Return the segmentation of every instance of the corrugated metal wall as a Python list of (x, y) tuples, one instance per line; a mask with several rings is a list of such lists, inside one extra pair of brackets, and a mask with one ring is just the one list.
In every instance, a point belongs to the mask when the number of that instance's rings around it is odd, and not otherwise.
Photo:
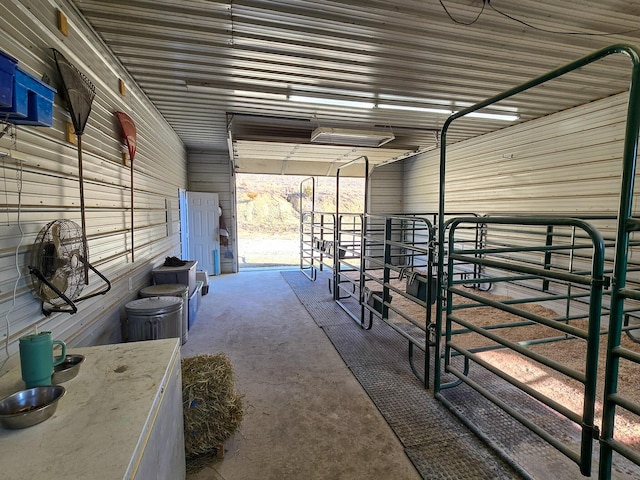
[[(618, 210), (627, 95), (620, 94), (572, 109), (448, 146), (445, 206), (447, 212), (473, 212), (479, 214), (542, 214), (576, 216), (597, 215), (616, 216)], [(408, 212), (437, 211), (439, 180), (439, 150), (405, 161), (404, 193), (405, 207)], [(614, 238), (616, 222), (610, 219), (589, 220), (605, 237)], [(525, 238), (511, 233), (509, 238), (500, 240), (514, 246), (520, 244)], [(614, 251), (610, 248), (606, 251), (610, 269)], [(510, 295), (523, 294), (518, 288), (512, 288)]]
[[(109, 293), (78, 304), (79, 312), (73, 315), (62, 313), (45, 317), (25, 281), (29, 251), (39, 231), (50, 221), (64, 218), (80, 223), (77, 147), (65, 139), (66, 124), (70, 119), (59, 93), (55, 97), (53, 127), (18, 127), (15, 137), (9, 134), (0, 139), (0, 151), (11, 154), (0, 161), (2, 180), (0, 203), (0, 317), (0, 334), (5, 347), (0, 354), (0, 372), (17, 362), (17, 338), (36, 329), (52, 331), (55, 337), (73, 346), (121, 341), (121, 320), (126, 302), (136, 297), (137, 290), (150, 282), (150, 270), (161, 263), (166, 255), (179, 255), (179, 214), (178, 189), (187, 187), (186, 152), (181, 141), (92, 31), (66, 2), (58, 2), (68, 19), (69, 37), (62, 35), (57, 28), (56, 5), (46, 0), (14, 1), (0, 3), (0, 49), (17, 58), (21, 67), (39, 78), (46, 73), (57, 87), (58, 77), (51, 48), (54, 47), (92, 81), (97, 92), (87, 126), (82, 137), (86, 218), (90, 262), (111, 280), (113, 287)], [(134, 161), (135, 231), (135, 262), (131, 263), (130, 206), (130, 170), (123, 164), (119, 129), (113, 111), (125, 111), (135, 120), (138, 133), (137, 153)], [(100, 288), (101, 281), (92, 273), (84, 294)], [(119, 92), (119, 78), (125, 82), (126, 92), (124, 96)]]
[(373, 214), (388, 213), (397, 213), (404, 212), (402, 191), (403, 183), (403, 167), (402, 162), (397, 162), (374, 168), (370, 176), (369, 183), (369, 205), (368, 212)]
[(189, 152), (189, 191), (218, 193), (220, 206), (222, 209), (225, 222), (230, 235), (229, 248), (221, 246), (220, 259), (221, 273), (234, 273), (238, 271), (237, 260), (236, 209), (235, 178), (229, 156), (227, 152)]
[[(552, 214), (601, 213), (617, 213), (623, 137), (627, 95), (621, 94), (449, 146), (447, 158), (446, 209), (451, 212), (458, 211), (485, 213), (531, 213), (540, 212)], [(404, 204), (407, 212), (438, 211), (439, 150), (405, 161), (404, 180)]]

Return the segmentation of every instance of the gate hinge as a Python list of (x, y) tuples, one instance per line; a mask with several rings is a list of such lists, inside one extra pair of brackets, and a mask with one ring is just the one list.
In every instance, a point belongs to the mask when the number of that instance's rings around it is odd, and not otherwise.
[(600, 431), (598, 426), (596, 425), (595, 425), (591, 427), (592, 437), (595, 440), (599, 440), (600, 436)]
[(591, 284), (593, 286), (601, 286), (605, 289), (609, 289), (611, 285), (611, 277), (607, 276), (606, 276), (601, 279), (592, 279)]

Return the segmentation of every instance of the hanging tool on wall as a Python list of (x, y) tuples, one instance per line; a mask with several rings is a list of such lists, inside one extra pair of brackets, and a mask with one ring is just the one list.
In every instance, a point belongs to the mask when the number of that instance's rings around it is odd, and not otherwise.
[(227, 228), (221, 208), (219, 206), (219, 225), (220, 237), (219, 235), (221, 245), (226, 247), (225, 258), (233, 258), (233, 252), (229, 248), (229, 232)]
[(131, 175), (130, 179), (131, 201), (131, 261), (135, 262), (134, 251), (134, 208), (133, 163), (136, 151), (137, 141), (137, 133), (135, 124), (129, 115), (123, 112), (114, 112), (119, 121), (122, 131), (122, 136), (128, 148), (130, 164), (130, 169)]
[[(95, 96), (95, 87), (87, 77), (74, 66), (68, 62), (64, 56), (55, 49), (52, 49), (57, 67), (63, 86), (62, 91), (65, 97), (74, 128), (74, 132), (77, 138), (79, 170), (81, 221), (83, 248), (83, 257), (87, 263), (89, 262), (86, 235), (86, 228), (83, 175), (82, 152), (82, 144), (81, 139), (90, 113), (93, 100)], [(89, 285), (88, 274), (88, 268), (85, 263), (84, 273), (85, 285)]]

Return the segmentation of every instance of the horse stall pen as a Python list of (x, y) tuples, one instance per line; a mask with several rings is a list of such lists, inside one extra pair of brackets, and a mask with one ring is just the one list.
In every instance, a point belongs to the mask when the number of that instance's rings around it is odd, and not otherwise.
[[(576, 219), (535, 217), (495, 217), (491, 218), (455, 219), (449, 226), (444, 369), (451, 376), (447, 382), (438, 382), (436, 389), (442, 401), (451, 404), (445, 390), (466, 383), (532, 430), (577, 463), (591, 468), (591, 447), (595, 429), (594, 416), (602, 292), (606, 284), (604, 273), (604, 241), (599, 232), (585, 222)], [(582, 431), (582, 445), (570, 447), (538, 424), (539, 417), (527, 417), (520, 405), (511, 405), (505, 401), (506, 395), (493, 393), (500, 386), (486, 375), (470, 372), (471, 362), (517, 388), (576, 424)], [(483, 279), (474, 281), (496, 286), (507, 292), (518, 287), (524, 293), (512, 296), (474, 293), (465, 287), (469, 281), (452, 279), (453, 261), (482, 265), (490, 275)], [(455, 247), (457, 226), (483, 223), (485, 231), (485, 244), (477, 250), (462, 250)], [(553, 377), (572, 387), (568, 398), (560, 398), (560, 389), (552, 388), (548, 391), (530, 386), (532, 370)], [(592, 259), (587, 255), (581, 260), (587, 268), (575, 268), (571, 260), (574, 252), (592, 251)], [(576, 391), (583, 401), (574, 411), (566, 406)], [(547, 228), (554, 226), (556, 245), (547, 245)], [(576, 301), (581, 301), (576, 310), (588, 310), (584, 313), (567, 315)], [(551, 265), (544, 262), (547, 251), (556, 254)], [(573, 228), (579, 231), (577, 240), (571, 236)], [(571, 353), (568, 359), (563, 355), (569, 348)], [(569, 344), (558, 348), (557, 341)], [(562, 313), (556, 314), (554, 307)]]
[[(372, 326), (374, 314), (408, 341), (408, 358), (411, 369), (426, 387), (429, 382), (430, 358), (430, 348), (434, 341), (433, 305), (437, 295), (436, 277), (433, 270), (434, 230), (432, 222), (421, 216), (379, 215), (367, 215), (367, 230), (365, 234), (365, 251), (363, 261), (363, 277), (362, 288), (364, 292), (363, 306), (368, 314), (368, 329)], [(415, 360), (415, 348), (420, 349), (425, 364), (417, 366)]]
[(313, 178), (303, 180), (300, 186), (301, 198), (310, 196), (310, 209), (301, 203), (300, 220), (300, 268), (303, 274), (312, 281), (316, 281), (320, 272), (326, 272), (328, 288), (333, 300), (357, 323), (362, 326), (364, 314), (361, 305), (361, 254), (364, 217), (363, 212), (341, 212), (340, 207), (340, 174), (343, 169), (363, 164), (365, 169), (364, 182), (364, 206), (367, 201), (369, 162), (366, 157), (359, 157), (337, 167), (335, 198), (336, 212), (315, 211), (316, 184)]
[[(454, 121), (578, 69), (582, 75), (586, 66), (617, 53), (631, 58), (632, 68), (624, 128), (625, 132), (620, 178), (614, 173), (605, 180), (621, 178), (618, 207), (602, 200), (600, 209), (585, 210), (567, 193), (547, 202), (553, 214), (527, 211), (524, 202), (517, 214), (507, 212), (476, 218), (438, 219), (438, 263), (442, 288), (436, 319), (441, 341), (436, 343), (434, 394), (460, 420), (504, 456), (515, 467), (535, 471), (541, 452), (557, 451), (558, 478), (575, 478), (568, 466), (575, 464), (583, 476), (597, 471), (600, 479), (637, 478), (640, 474), (640, 390), (638, 369), (640, 350), (635, 342), (634, 321), (640, 298), (637, 287), (638, 220), (633, 216), (632, 202), (640, 111), (640, 55), (635, 47), (615, 44), (524, 84), (453, 114), (443, 125), (440, 155), (439, 213), (459, 204), (454, 193), (447, 198), (447, 131)], [(475, 226), (482, 230), (481, 241), (476, 249), (459, 249), (458, 241), (463, 229)], [(455, 262), (480, 268), (483, 274), (471, 282), (453, 276)], [(532, 195), (536, 181), (530, 172), (521, 186), (511, 188)], [(522, 438), (535, 438), (538, 456), (523, 448)], [(475, 285), (485, 285), (484, 292), (466, 288)], [(531, 204), (544, 205), (544, 200), (528, 200)], [(572, 173), (571, 167), (562, 166), (562, 172)], [(529, 150), (536, 139), (528, 139)], [(610, 183), (599, 191), (608, 192)], [(511, 200), (511, 208), (521, 205)]]
[[(329, 292), (335, 302), (357, 325), (366, 330), (372, 329), (375, 316), (408, 341), (407, 355), (411, 370), (426, 388), (429, 386), (432, 352), (436, 339), (434, 315), (437, 295), (437, 278), (435, 261), (437, 213), (368, 214), (369, 177), (372, 172), (368, 158), (363, 156), (336, 167), (335, 201), (336, 212), (316, 211), (317, 180), (313, 177), (303, 179), (300, 184), (300, 270), (310, 281), (316, 281), (322, 272), (328, 284)], [(341, 210), (341, 177), (344, 169), (362, 164), (364, 172), (364, 207), (362, 212), (345, 212)], [(460, 278), (475, 279), (482, 274), (476, 265), (469, 270), (464, 263), (454, 269)], [(475, 248), (480, 240), (480, 229), (472, 228), (463, 242), (466, 248)], [(446, 219), (456, 216), (477, 214), (466, 212), (446, 213)], [(482, 288), (482, 283), (476, 283), (474, 288)]]
[[(336, 178), (337, 212), (315, 211), (315, 182), (313, 178), (304, 179), (300, 185), (301, 198), (309, 197), (300, 211), (301, 259), (301, 272), (312, 281), (316, 281), (320, 272), (325, 272), (331, 297), (362, 329), (369, 330), (373, 326), (374, 318), (378, 318), (408, 341), (407, 355), (411, 371), (428, 388), (435, 337), (435, 303), (437, 295), (437, 277), (434, 264), (436, 213), (382, 214), (340, 212), (340, 172), (342, 168), (363, 162), (365, 171), (369, 172), (368, 159), (362, 158), (338, 167)], [(474, 279), (480, 275), (479, 269), (461, 264), (455, 271), (461, 278)], [(475, 248), (480, 240), (480, 229), (473, 228), (463, 243), (468, 248)], [(447, 214), (448, 218), (463, 213)], [(368, 186), (365, 178), (365, 192)]]

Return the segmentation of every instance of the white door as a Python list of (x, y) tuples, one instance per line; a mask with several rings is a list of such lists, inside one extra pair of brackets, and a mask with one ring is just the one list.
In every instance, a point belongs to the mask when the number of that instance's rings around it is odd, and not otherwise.
[(219, 209), (218, 194), (214, 193), (194, 192), (186, 192), (187, 204), (187, 209), (188, 235), (187, 239), (188, 247), (188, 260), (198, 260), (197, 269), (206, 271), (210, 275), (214, 275), (214, 256), (219, 256)]

